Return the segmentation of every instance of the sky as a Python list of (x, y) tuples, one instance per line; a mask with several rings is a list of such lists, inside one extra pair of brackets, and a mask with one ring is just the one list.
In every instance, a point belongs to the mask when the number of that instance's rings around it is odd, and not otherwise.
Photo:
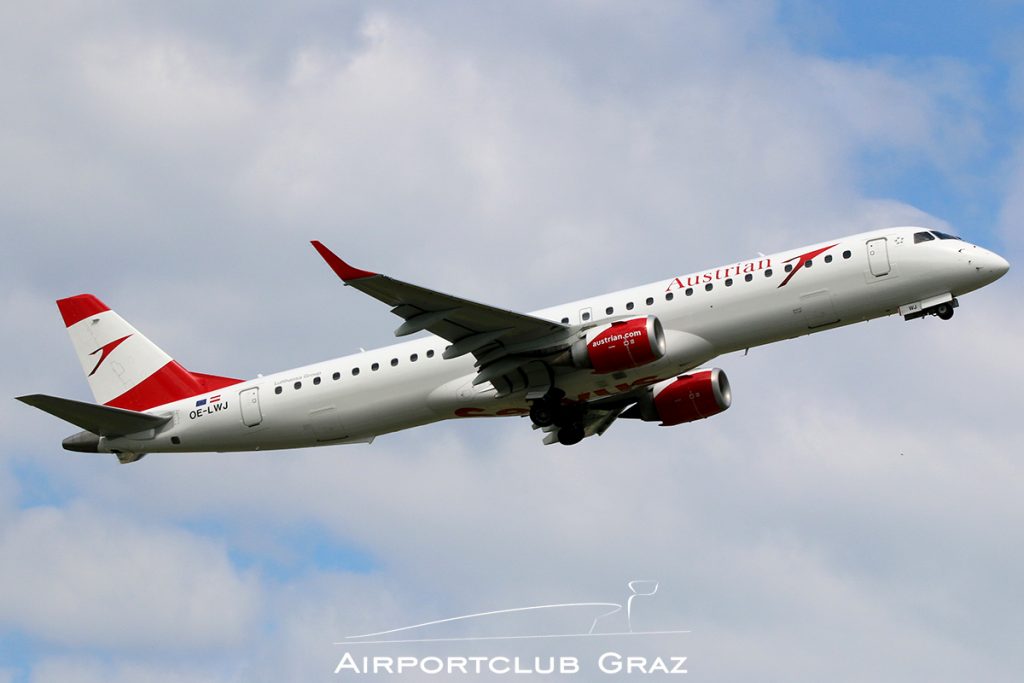
[(1024, 329), (1017, 307), (1024, 240), (1024, 4), (1013, 2), (501, 2), (84, 3), (68, 1), (0, 5), (0, 225), (6, 257), (0, 280), (6, 319), (0, 380), (7, 397), (39, 392), (91, 401), (53, 300), (93, 292), (191, 370), (246, 378), (389, 343), (396, 322), (384, 306), (340, 285), (307, 243), (319, 238), (352, 263), (470, 299), (525, 311), (869, 229), (914, 223), (952, 231), (1003, 255), (1015, 266), (1002, 281), (964, 297), (953, 321), (882, 319), (717, 359), (733, 383), (734, 407), (711, 420), (670, 428), (625, 421), (571, 449), (544, 447), (524, 419), (450, 422), (379, 438), (375, 443), (291, 452), (150, 456), (134, 465), (60, 449), (74, 428), (10, 399), (0, 408), (0, 683), (333, 680), (344, 637), (468, 613), (541, 604), (625, 600), (630, 579), (657, 580), (659, 589), (636, 615), (645, 628), (690, 633), (647, 638), (374, 649), (373, 654), (581, 654), (616, 651), (687, 656), (688, 678), (706, 681), (1017, 681), (1024, 662), (1024, 519), (1019, 346)]

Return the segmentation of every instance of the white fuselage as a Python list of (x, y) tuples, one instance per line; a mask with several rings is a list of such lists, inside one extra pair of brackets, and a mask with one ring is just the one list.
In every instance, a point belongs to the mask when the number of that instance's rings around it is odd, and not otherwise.
[[(1005, 261), (992, 252), (956, 239), (936, 239), (915, 244), (914, 235), (923, 228), (894, 228), (847, 237), (744, 261), (537, 311), (531, 315), (573, 325), (650, 315), (656, 316), (665, 327), (667, 354), (658, 361), (631, 371), (603, 374), (581, 369), (558, 383), (571, 400), (586, 400), (612, 395), (679, 375), (726, 353), (896, 313), (902, 306), (959, 296), (990, 283), (1005, 271)], [(99, 451), (149, 452), (243, 451), (371, 441), (376, 436), (449, 418), (526, 415), (529, 408), (522, 393), (499, 398), (489, 382), (473, 387), (476, 370), (471, 354), (445, 361), (441, 356), (448, 342), (432, 335), (414, 340), (265, 376), (145, 411), (173, 417), (166, 427), (146, 438), (101, 439)], [(805, 256), (826, 248), (807, 265)]]

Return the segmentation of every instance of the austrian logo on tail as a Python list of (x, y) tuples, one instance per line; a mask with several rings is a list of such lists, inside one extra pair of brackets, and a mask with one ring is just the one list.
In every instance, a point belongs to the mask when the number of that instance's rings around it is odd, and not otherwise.
[(114, 349), (130, 337), (133, 336), (130, 334), (112, 341), (90, 353), (89, 355), (101, 354), (95, 366), (88, 376), (92, 377)]

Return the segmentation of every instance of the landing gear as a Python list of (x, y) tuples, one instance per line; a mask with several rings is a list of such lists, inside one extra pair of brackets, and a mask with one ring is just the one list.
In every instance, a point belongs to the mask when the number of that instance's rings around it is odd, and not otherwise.
[(558, 443), (568, 446), (578, 444), (585, 436), (585, 432), (581, 423), (573, 422), (559, 428), (557, 435)]
[(550, 426), (555, 423), (557, 416), (557, 405), (544, 399), (538, 399), (532, 403), (529, 414), (532, 422), (537, 426), (542, 428)]
[(563, 405), (562, 401), (565, 395), (563, 391), (557, 388), (553, 388), (542, 397), (532, 401), (530, 408), (530, 417), (533, 423), (538, 427), (554, 433), (558, 443), (565, 445), (573, 445), (579, 443), (585, 436), (585, 430), (583, 425), (584, 409), (577, 405)]
[(929, 304), (927, 300), (923, 302), (918, 302), (899, 307), (903, 315), (905, 320), (922, 319), (928, 316), (935, 316), (942, 320), (949, 320), (953, 317), (955, 310), (959, 305), (958, 300), (955, 297), (939, 303)]
[(535, 425), (542, 428), (550, 426), (560, 422), (561, 412), (561, 400), (565, 395), (563, 391), (553, 388), (542, 397), (533, 401), (530, 408), (530, 418)]

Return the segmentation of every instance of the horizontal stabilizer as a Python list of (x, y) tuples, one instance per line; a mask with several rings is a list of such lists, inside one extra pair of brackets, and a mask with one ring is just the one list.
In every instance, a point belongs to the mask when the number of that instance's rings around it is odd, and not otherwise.
[(128, 410), (39, 394), (17, 397), (17, 400), (37, 408), (95, 434), (110, 437), (122, 436), (159, 428), (171, 420), (170, 416), (159, 416)]

